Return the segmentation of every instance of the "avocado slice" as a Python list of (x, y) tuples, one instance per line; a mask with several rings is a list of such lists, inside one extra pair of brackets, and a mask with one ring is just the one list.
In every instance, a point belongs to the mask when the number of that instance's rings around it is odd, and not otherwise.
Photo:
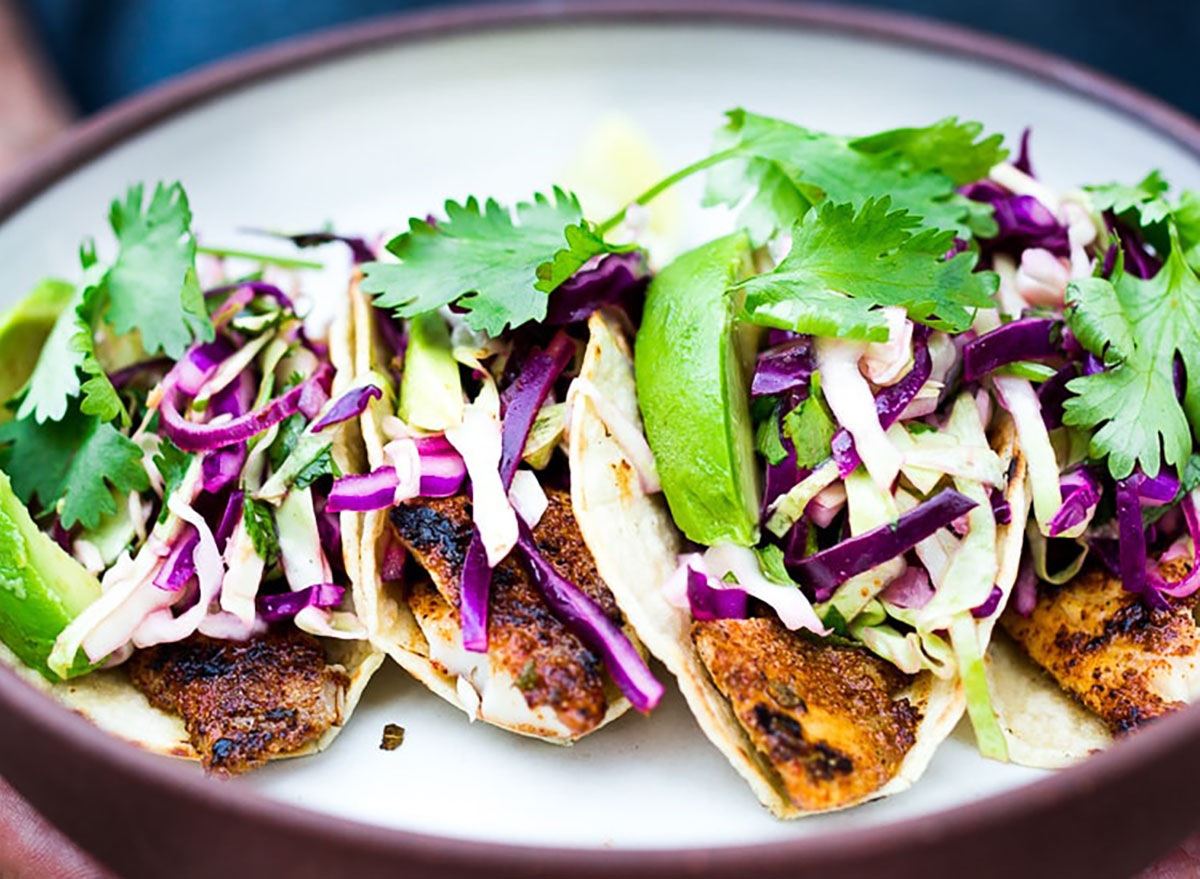
[(635, 366), (639, 403), (664, 492), (675, 522), (688, 538), (703, 545), (727, 543), (753, 547), (759, 540), (759, 489), (745, 367), (747, 349), (752, 351), (752, 340), (735, 325), (736, 303), (726, 291), (752, 269), (749, 238), (741, 233), (710, 242), (677, 258), (652, 280), (648, 290), (642, 323), (636, 339)]
[(409, 320), (409, 333), (400, 388), (399, 415), (409, 425), (431, 431), (441, 431), (462, 422), (464, 406), (458, 363), (453, 356), (450, 335), (443, 318), (436, 312), (426, 312)]
[[(0, 471), (0, 638), (26, 664), (54, 683), (60, 678), (46, 664), (58, 636), (73, 619), (101, 595), (99, 581), (38, 528), (25, 507), (13, 492), (8, 476)], [(91, 670), (86, 658), (80, 653), (66, 677), (73, 677)]]
[[(12, 307), (0, 319), (0, 351), (5, 352), (0, 364), (0, 403), (7, 402), (21, 391), (32, 373), (44, 344), (59, 315), (72, 299), (76, 288), (66, 281), (49, 278), (42, 280), (23, 300)], [(13, 413), (6, 407), (0, 406), (0, 423), (10, 420)]]

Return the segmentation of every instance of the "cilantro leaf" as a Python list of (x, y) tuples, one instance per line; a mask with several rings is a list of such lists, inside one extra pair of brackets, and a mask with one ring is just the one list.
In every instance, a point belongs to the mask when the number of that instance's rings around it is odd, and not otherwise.
[(376, 297), (376, 306), (392, 309), (397, 316), (408, 317), (456, 302), (467, 311), (463, 317), (470, 327), (496, 337), (506, 328), (545, 317), (548, 295), (593, 256), (632, 248), (607, 244), (583, 218), (577, 197), (556, 187), (551, 197), (538, 193), (532, 202), (518, 203), (514, 214), (491, 198), (482, 205), (473, 196), (464, 203), (445, 202), (446, 220), (435, 223), (413, 218), (407, 230), (387, 244), (399, 263), (365, 263), (362, 289)]
[(974, 309), (990, 307), (998, 281), (993, 273), (973, 273), (977, 255), (966, 251), (944, 260), (953, 243), (954, 232), (919, 228), (919, 218), (902, 210), (890, 211), (891, 199), (869, 199), (857, 213), (852, 205), (827, 202), (801, 220), (793, 229), (791, 251), (773, 271), (753, 277), (733, 288), (745, 293), (744, 310), (750, 322), (820, 335), (884, 342), (888, 336), (887, 321), (877, 306), (894, 305), (905, 307), (912, 319), (949, 332), (960, 332), (970, 327)]
[(1134, 186), (1115, 183), (1084, 187), (1090, 194), (1093, 205), (1099, 211), (1109, 210), (1118, 215), (1135, 210), (1140, 216), (1142, 225), (1149, 225), (1160, 222), (1166, 219), (1172, 209), (1164, 196), (1168, 188), (1168, 184), (1156, 169)]
[(783, 550), (771, 543), (754, 549), (763, 575), (771, 582), (781, 586), (791, 586), (795, 588), (800, 588), (787, 570)]
[(1182, 193), (1173, 214), (1186, 261), (1196, 272), (1200, 273), (1200, 192), (1189, 190)]
[(887, 156), (905, 161), (915, 172), (939, 171), (950, 178), (954, 186), (963, 186), (987, 175), (991, 169), (1007, 157), (1008, 151), (1003, 148), (1003, 135), (996, 133), (980, 140), (983, 130), (982, 124), (974, 121), (959, 122), (955, 117), (949, 117), (922, 128), (899, 128), (851, 140), (849, 146), (864, 153)]
[(797, 467), (806, 469), (815, 467), (830, 457), (832, 439), (836, 429), (836, 424), (828, 410), (821, 392), (818, 374), (814, 374), (809, 397), (792, 409), (783, 419), (783, 429), (795, 448)]
[(789, 457), (780, 437), (779, 412), (776, 408), (768, 418), (759, 423), (756, 433), (756, 450), (772, 465), (777, 465)]
[(303, 415), (298, 412), (284, 419), (280, 424), (277, 437), (268, 450), (268, 459), (273, 470), (278, 470), (293, 451), (304, 432), (306, 427), (306, 421)]
[(273, 565), (278, 556), (279, 546), (277, 532), (272, 510), (270, 505), (246, 495), (243, 505), (243, 517), (249, 537), (256, 553), (268, 566)]
[(194, 340), (211, 340), (213, 333), (195, 271), (196, 241), (190, 229), (191, 214), (187, 196), (180, 184), (166, 185), (160, 183), (145, 206), (141, 184), (129, 187), (124, 200), (114, 200), (110, 210), (110, 222), (119, 244), (118, 256), (104, 280), (110, 303), (104, 317), (120, 335), (139, 330), (147, 352), (152, 354), (160, 350), (177, 359)]
[(982, 125), (948, 118), (925, 128), (897, 129), (862, 138), (848, 138), (822, 133), (738, 109), (728, 113), (729, 122), (719, 134), (715, 148), (732, 152), (736, 158), (712, 169), (704, 202), (736, 206), (746, 200), (740, 222), (759, 244), (775, 230), (787, 228), (807, 212), (809, 205), (826, 200), (862, 208), (869, 200), (888, 194), (896, 205), (925, 220), (925, 224), (967, 236), (972, 231), (983, 233), (995, 228), (988, 208), (971, 202), (956, 191), (956, 187), (976, 179), (1006, 157), (999, 134), (979, 140)]
[(1193, 431), (1200, 431), (1200, 382), (1189, 382), (1182, 408), (1177, 401), (1174, 382), (1174, 360), (1179, 355), (1189, 376), (1200, 375), (1200, 352), (1194, 342), (1200, 335), (1200, 278), (1185, 260), (1173, 221), (1169, 223), (1171, 247), (1164, 265), (1154, 277), (1144, 281), (1124, 272), (1119, 260), (1111, 281), (1095, 277), (1070, 284), (1067, 295), (1067, 323), (1085, 348), (1104, 358), (1108, 368), (1103, 372), (1074, 379), (1066, 386), (1074, 395), (1065, 402), (1063, 421), (1069, 426), (1095, 430), (1090, 442), (1090, 454), (1097, 459), (1107, 456), (1110, 472), (1118, 479), (1128, 476), (1138, 464), (1149, 476), (1158, 474), (1163, 462), (1177, 470), (1187, 462), (1193, 445), (1189, 422)]
[(332, 444), (328, 444), (297, 473), (292, 484), (295, 488), (302, 489), (307, 488), (322, 477), (328, 475), (338, 478), (343, 474), (333, 458), (332, 449)]
[[(180, 486), (195, 456), (180, 449), (166, 436), (160, 438), (158, 452), (152, 460), (163, 479), (163, 498), (170, 497)], [(169, 512), (165, 502), (159, 516), (159, 522), (165, 521)]]
[(75, 295), (59, 315), (45, 341), (16, 414), (18, 419), (32, 418), (38, 422), (57, 421), (67, 413), (69, 399), (80, 391), (80, 381), (76, 370), (82, 362), (82, 355), (73, 342), (78, 329), (77, 309), (82, 300), (82, 291), (76, 291)]
[(71, 348), (79, 357), (78, 367), (86, 377), (81, 389), (83, 393), (81, 410), (84, 414), (97, 415), (101, 421), (108, 422), (120, 418), (122, 426), (128, 426), (130, 417), (116, 390), (96, 355), (93, 328), (104, 301), (104, 290), (97, 285), (86, 285), (76, 313), (76, 331), (71, 340)]
[(39, 424), (32, 419), (17, 420), (0, 426), (0, 442), (6, 445), (0, 459), (0, 465), (10, 475), (15, 492), (27, 505), (35, 499), (45, 512), (57, 506), (63, 527), (70, 528), (81, 522), (86, 530), (97, 527), (102, 517), (117, 511), (113, 492), (143, 491), (149, 487), (149, 481), (142, 464), (142, 453), (139, 447), (112, 427), (72, 406), (61, 420)]

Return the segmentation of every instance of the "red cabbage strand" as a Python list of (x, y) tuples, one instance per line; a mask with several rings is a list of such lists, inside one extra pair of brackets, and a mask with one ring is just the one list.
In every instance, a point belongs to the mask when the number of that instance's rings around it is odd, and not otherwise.
[(1009, 323), (967, 342), (962, 351), (964, 367), (963, 379), (968, 382), (977, 381), (987, 374), (1003, 366), (1017, 361), (1042, 360), (1061, 355), (1057, 343), (1060, 325), (1058, 321), (1048, 318), (1023, 318)]
[(687, 595), (692, 615), (697, 620), (734, 619), (745, 619), (748, 615), (748, 593), (737, 587), (714, 587), (709, 584), (710, 575), (689, 566), (687, 570)]
[(976, 502), (952, 489), (945, 489), (933, 498), (900, 515), (894, 523), (887, 523), (857, 536), (851, 537), (832, 547), (803, 558), (786, 557), (788, 569), (799, 582), (811, 589), (818, 601), (827, 600), (841, 583), (854, 576), (877, 566), (910, 550), (917, 544), (975, 507)]
[(658, 705), (664, 693), (663, 685), (655, 679), (642, 657), (622, 630), (607, 617), (599, 606), (575, 585), (560, 575), (540, 554), (528, 526), (522, 521), (518, 545), (534, 583), (556, 616), (586, 645), (601, 656), (611, 677), (636, 710), (646, 714)]

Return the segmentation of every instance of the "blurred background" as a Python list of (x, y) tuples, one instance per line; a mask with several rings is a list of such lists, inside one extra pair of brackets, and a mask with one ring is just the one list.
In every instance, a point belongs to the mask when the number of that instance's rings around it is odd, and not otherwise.
[[(405, 10), (447, 5), (431, 0), (53, 0), (0, 0), (0, 174), (43, 144), (72, 121), (165, 79), (236, 52), (334, 25)], [(864, 0), (857, 5), (899, 10), (958, 23), (1028, 43), (1103, 70), (1195, 115), (1200, 115), (1196, 47), (1200, 39), (1200, 2), (1194, 0), (908, 0)]]

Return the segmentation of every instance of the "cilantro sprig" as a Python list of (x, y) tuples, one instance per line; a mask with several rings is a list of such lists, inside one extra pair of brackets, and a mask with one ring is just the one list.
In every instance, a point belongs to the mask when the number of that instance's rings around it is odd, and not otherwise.
[(103, 316), (117, 334), (139, 331), (145, 348), (150, 355), (161, 351), (173, 358), (179, 358), (195, 340), (211, 340), (213, 333), (195, 271), (196, 241), (190, 227), (192, 217), (186, 193), (179, 183), (168, 185), (160, 183), (156, 187), (148, 203), (144, 204), (143, 188), (140, 184), (129, 187), (124, 200), (113, 201), (109, 218), (119, 246), (118, 256), (103, 280), (110, 306)]
[(0, 468), (10, 475), (15, 492), (27, 503), (36, 498), (43, 510), (57, 509), (63, 527), (69, 529), (80, 523), (86, 529), (95, 529), (103, 517), (117, 511), (113, 492), (144, 491), (150, 486), (142, 462), (142, 451), (136, 444), (94, 415), (86, 415), (74, 401), (62, 419), (39, 424), (31, 419), (12, 421), (0, 426)]
[(1067, 386), (1072, 395), (1064, 405), (1064, 424), (1092, 430), (1090, 453), (1093, 458), (1107, 458), (1111, 474), (1118, 479), (1128, 477), (1138, 465), (1146, 474), (1157, 475), (1163, 463), (1178, 470), (1187, 462), (1193, 446), (1192, 432), (1200, 432), (1200, 382), (1190, 380), (1181, 406), (1175, 393), (1174, 364), (1178, 356), (1189, 378), (1200, 375), (1200, 351), (1194, 341), (1200, 337), (1200, 277), (1186, 259), (1176, 220), (1167, 215), (1166, 224), (1169, 246), (1164, 264), (1152, 279), (1140, 279), (1125, 271), (1120, 257), (1110, 279), (1094, 277), (1070, 283), (1067, 292), (1067, 323), (1084, 348), (1103, 358), (1107, 368), (1103, 372), (1074, 379)]
[(583, 217), (578, 198), (556, 187), (550, 196), (535, 194), (533, 201), (518, 203), (513, 211), (489, 198), (482, 205), (474, 196), (462, 203), (446, 201), (446, 219), (433, 222), (417, 218), (410, 220), (409, 229), (392, 240), (386, 248), (400, 260), (395, 263), (365, 263), (362, 290), (375, 296), (375, 304), (405, 318), (455, 303), (463, 309), (467, 325), (496, 337), (505, 329), (545, 317), (549, 294), (592, 258), (601, 254), (631, 250), (633, 246), (609, 244)]
[(968, 251), (944, 258), (953, 245), (954, 232), (923, 228), (920, 219), (905, 210), (891, 210), (890, 197), (868, 199), (857, 212), (852, 204), (825, 203), (793, 227), (791, 251), (774, 270), (745, 280), (734, 289), (744, 294), (744, 314), (751, 322), (800, 332), (882, 342), (888, 338), (888, 322), (878, 306), (904, 306), (912, 319), (952, 333), (969, 328), (975, 309), (989, 307), (998, 282), (994, 273), (974, 273), (977, 255)]
[(742, 207), (740, 222), (758, 244), (779, 230), (788, 228), (813, 206), (822, 202), (847, 203), (858, 209), (886, 193), (895, 205), (922, 219), (927, 226), (950, 230), (963, 237), (995, 231), (989, 207), (967, 200), (956, 188), (980, 178), (1007, 156), (1000, 134), (983, 137), (981, 124), (948, 118), (922, 128), (900, 128), (865, 137), (853, 138), (831, 135), (738, 109), (728, 113), (728, 123), (717, 135), (719, 154), (730, 158), (710, 170), (705, 203)]
[(142, 450), (118, 429), (129, 428), (130, 415), (107, 374), (105, 358), (115, 348), (179, 358), (194, 341), (212, 339), (214, 332), (198, 283), (194, 264), (196, 249), (187, 197), (181, 185), (158, 184), (147, 202), (142, 185), (133, 186), (111, 206), (109, 218), (118, 248), (111, 266), (100, 262), (90, 241), (79, 252), (84, 277), (43, 344), (12, 421), (0, 429), (0, 465), (11, 477), (16, 494), (26, 503), (36, 502), (44, 514), (56, 510), (64, 527), (96, 528), (103, 517), (116, 511), (115, 493), (146, 490), (150, 484), (142, 462)]

